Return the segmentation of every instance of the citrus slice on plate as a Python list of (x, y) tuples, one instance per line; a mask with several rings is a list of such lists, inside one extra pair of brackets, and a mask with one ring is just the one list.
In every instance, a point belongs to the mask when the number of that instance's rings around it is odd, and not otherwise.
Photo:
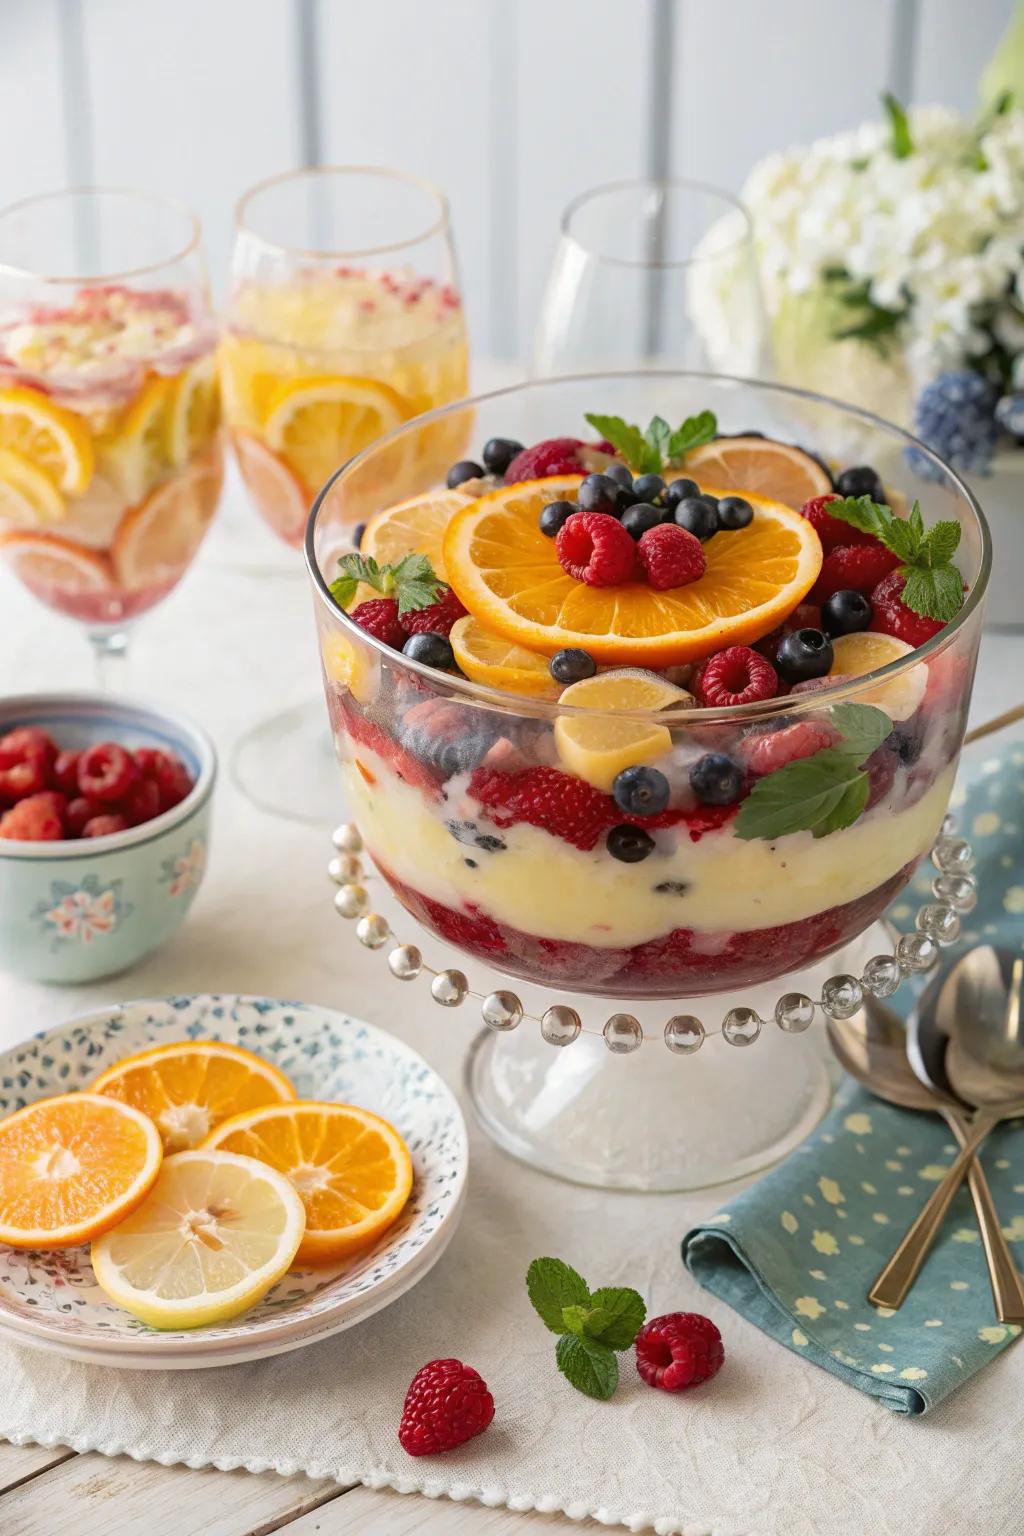
[(472, 680), (507, 692), (552, 698), (559, 697), (560, 686), (552, 677), (546, 655), (530, 650), (488, 630), (476, 619), (470, 615), (457, 620), (448, 636), (457, 662), (466, 676)]
[(169, 466), (168, 449), (168, 421), (178, 384), (174, 378), (150, 374), (138, 394), (114, 426), (112, 433), (99, 441), (98, 446), (101, 468), (116, 484), (129, 504), (139, 502), (166, 472)]
[(568, 686), (560, 695), (560, 703), (595, 711), (607, 710), (607, 714), (561, 716), (553, 726), (558, 756), (567, 770), (605, 792), (610, 792), (616, 776), (628, 767), (654, 761), (668, 752), (673, 744), (669, 729), (653, 720), (636, 720), (615, 711), (653, 712), (692, 704), (692, 695), (655, 673), (631, 669), (619, 669), (599, 674)]
[(713, 486), (720, 488), (715, 494), (753, 493), (798, 511), (808, 499), (833, 491), (830, 475), (812, 456), (799, 448), (770, 439), (752, 436), (718, 438), (688, 453), (684, 462), (684, 472), (698, 481), (702, 488)]
[(49, 475), (32, 461), (13, 449), (0, 448), (0, 527), (19, 528), (34, 528), (61, 521), (65, 517), (66, 505), (63, 495)]
[(369, 520), (360, 541), (360, 552), (366, 557), (373, 557), (381, 564), (394, 564), (407, 554), (414, 552), (427, 555), (436, 574), (444, 580), (443, 541), (446, 528), (455, 511), (469, 503), (474, 495), (460, 487), (453, 490), (435, 491), (406, 500), (382, 510)]
[[(833, 639), (833, 663), (829, 675), (837, 678), (863, 676), (912, 654), (914, 648), (899, 638), (888, 634), (865, 631), (838, 636)], [(928, 679), (928, 663), (921, 663), (910, 668), (900, 676), (857, 695), (857, 702), (873, 705), (882, 710), (895, 722), (906, 720), (915, 713), (923, 698)]]
[(0, 551), (15, 573), (32, 590), (57, 593), (64, 591), (105, 594), (113, 585), (111, 568), (104, 556), (55, 535), (43, 532), (14, 532), (0, 538)]
[(92, 1086), (92, 1091), (130, 1104), (154, 1120), (163, 1138), (165, 1151), (171, 1152), (199, 1145), (220, 1122), (240, 1111), (296, 1098), (293, 1087), (283, 1074), (260, 1057), (236, 1045), (217, 1041), (185, 1041), (153, 1047), (123, 1059), (100, 1075)]
[(168, 400), (165, 424), (167, 457), (173, 466), (180, 468), (210, 442), (220, 423), (220, 397), (215, 354), (208, 353), (174, 379), (174, 389)]
[(66, 494), (75, 494), (84, 490), (93, 472), (94, 458), (92, 439), (88, 426), (76, 413), (57, 405), (48, 397), (35, 390), (16, 387), (0, 390), (0, 448), (15, 452), (46, 473), (57, 487)]
[(134, 1108), (91, 1093), (72, 1093), (31, 1103), (0, 1123), (0, 1241), (20, 1248), (64, 1248), (87, 1241), (125, 1218), (144, 1199), (157, 1177), (163, 1156), (159, 1135), (151, 1120)]
[(191, 562), (204, 536), (218, 500), (222, 482), (222, 462), (219, 453), (195, 461), (190, 468), (159, 485), (139, 505), (126, 513), (114, 537), (110, 553), (115, 574), (120, 584), (131, 590), (138, 590), (177, 579)]
[(369, 378), (327, 375), (302, 377), (283, 381), (271, 396), (263, 429), (270, 447), (282, 455), (306, 489), (315, 494), (335, 471), (357, 453), (407, 419), (410, 413), (405, 399), (387, 385)]
[(256, 1304), (293, 1264), (305, 1225), (303, 1204), (287, 1179), (266, 1165), (222, 1151), (183, 1151), (165, 1159), (150, 1195), (124, 1222), (92, 1243), (91, 1261), (97, 1283), (113, 1301), (153, 1328), (187, 1329), (230, 1319)]
[(539, 531), (539, 514), (547, 502), (574, 495), (580, 476), (561, 476), (502, 487), (456, 511), (446, 529), (443, 546), (446, 577), (465, 606), (486, 628), (530, 649), (549, 655), (564, 647), (582, 647), (601, 663), (658, 667), (698, 659), (722, 647), (761, 638), (788, 616), (815, 582), (822, 560), (821, 544), (811, 525), (796, 512), (750, 493), (755, 516), (745, 529), (718, 533), (703, 545), (707, 568), (698, 581), (672, 590), (656, 590), (638, 581), (614, 587), (593, 587), (573, 579), (559, 565), (555, 541)]
[(258, 509), (271, 528), (290, 544), (300, 544), (305, 531), (311, 499), (284, 460), (253, 433), (236, 428), (231, 431), (231, 439), (243, 480)]
[(288, 1177), (304, 1202), (306, 1217), (305, 1234), (298, 1252), (300, 1263), (330, 1262), (369, 1245), (395, 1222), (405, 1206), (412, 1188), (412, 1166), (407, 1147), (398, 1132), (387, 1121), (364, 1109), (345, 1104), (300, 1101), (252, 1110), (232, 1117), (215, 1130), (204, 1145), (264, 1161)]

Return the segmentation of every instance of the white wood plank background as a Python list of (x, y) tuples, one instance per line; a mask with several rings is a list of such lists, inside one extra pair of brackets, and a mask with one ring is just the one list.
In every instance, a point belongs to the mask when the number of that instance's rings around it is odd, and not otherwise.
[(0, 202), (77, 181), (146, 185), (187, 199), (202, 216), (215, 291), (224, 293), (234, 201), (245, 186), (272, 172), (315, 160), (389, 163), (430, 177), (450, 195), (475, 348), (480, 355), (526, 357), (561, 210), (573, 193), (605, 180), (649, 174), (697, 175), (735, 190), (759, 154), (853, 124), (876, 111), (881, 89), (971, 110), (979, 74), (1013, 13), (1010, 0), (639, 0), (184, 0), (0, 0)]

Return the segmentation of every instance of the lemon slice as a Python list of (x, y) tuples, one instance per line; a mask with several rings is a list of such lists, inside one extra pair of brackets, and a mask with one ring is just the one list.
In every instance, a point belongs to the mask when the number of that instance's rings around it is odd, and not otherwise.
[(166, 1157), (150, 1194), (128, 1219), (92, 1244), (91, 1259), (97, 1283), (114, 1302), (153, 1328), (192, 1328), (230, 1319), (254, 1305), (291, 1266), (305, 1231), (305, 1212), (301, 1198), (284, 1174), (252, 1158), (217, 1150), (193, 1150)]
[(0, 448), (0, 526), (28, 529), (61, 521), (67, 512), (63, 495), (48, 474), (31, 460), (12, 449)]
[(100, 441), (100, 462), (130, 504), (137, 503), (163, 476), (169, 466), (167, 452), (168, 418), (177, 387), (175, 378), (152, 375), (146, 379), (140, 392), (115, 427), (112, 436)]
[(174, 388), (168, 399), (165, 425), (167, 458), (174, 467), (181, 468), (210, 441), (219, 426), (220, 418), (220, 397), (215, 354), (209, 353), (180, 374), (173, 382)]
[[(369, 520), (360, 542), (360, 552), (366, 557), (373, 557), (381, 564), (394, 564), (411, 552), (421, 553), (428, 557), (435, 572), (441, 579), (445, 578), (442, 544), (445, 530), (454, 512), (475, 498), (461, 486), (453, 490), (437, 491), (409, 499), (384, 509)], [(473, 482), (479, 489), (478, 494), (487, 488), (479, 482)]]
[[(890, 664), (912, 653), (914, 648), (897, 637), (882, 633), (866, 631), (839, 636), (833, 640), (833, 663), (829, 676), (861, 676)], [(927, 685), (927, 665), (921, 664), (909, 669), (900, 677), (857, 695), (857, 702), (874, 705), (883, 710), (895, 722), (905, 720), (915, 713), (921, 702)]]
[[(610, 792), (616, 776), (629, 767), (654, 761), (668, 753), (673, 742), (668, 728), (653, 721), (636, 720), (609, 713), (590, 716), (564, 716), (555, 721), (554, 734), (559, 757), (566, 769), (604, 792)], [(592, 710), (657, 712), (673, 705), (684, 707), (693, 702), (690, 694), (658, 675), (641, 669), (624, 668), (611, 671), (574, 683), (561, 693), (559, 702)]]
[(467, 616), (455, 622), (449, 637), (459, 668), (472, 680), (512, 693), (555, 698), (559, 696), (559, 686), (552, 678), (547, 657), (519, 645), (489, 631), (472, 616)]
[(55, 404), (47, 397), (33, 390), (16, 387), (0, 391), (0, 448), (13, 451), (47, 474), (60, 490), (69, 495), (83, 492), (91, 477), (94, 466), (92, 438), (86, 423), (75, 413)]
[(321, 642), (321, 656), (325, 675), (331, 681), (348, 690), (360, 704), (369, 705), (376, 698), (380, 684), (380, 660), (370, 647), (356, 646), (341, 634), (330, 632), (323, 634)]
[(358, 452), (406, 420), (411, 415), (404, 398), (388, 386), (370, 378), (324, 375), (285, 380), (272, 395), (263, 429), (270, 447), (281, 454), (309, 492), (316, 493), (339, 467)]

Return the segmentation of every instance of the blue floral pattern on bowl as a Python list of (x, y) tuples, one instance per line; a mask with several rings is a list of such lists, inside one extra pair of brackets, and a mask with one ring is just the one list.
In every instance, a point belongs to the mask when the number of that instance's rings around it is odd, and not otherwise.
[(148, 1046), (183, 1039), (225, 1039), (255, 1051), (287, 1075), (301, 1097), (353, 1102), (377, 1112), (395, 1124), (409, 1147), (414, 1169), (413, 1192), (400, 1220), (372, 1248), (344, 1264), (291, 1271), (258, 1305), (236, 1320), (197, 1330), (155, 1331), (114, 1305), (96, 1285), (86, 1247), (60, 1251), (18, 1250), (0, 1246), (0, 1328), (25, 1341), (91, 1354), (100, 1364), (104, 1353), (119, 1354), (116, 1364), (165, 1365), (187, 1363), (214, 1364), (303, 1344), (354, 1323), (422, 1276), (448, 1244), (460, 1217), (468, 1160), (465, 1125), (455, 1097), (435, 1072), (410, 1048), (387, 1032), (339, 1013), (313, 1005), (230, 995), (202, 995), (146, 1000), (115, 1006), (45, 1033), (0, 1056), (0, 1119), (36, 1098), (87, 1088), (99, 1073), (123, 1057)]

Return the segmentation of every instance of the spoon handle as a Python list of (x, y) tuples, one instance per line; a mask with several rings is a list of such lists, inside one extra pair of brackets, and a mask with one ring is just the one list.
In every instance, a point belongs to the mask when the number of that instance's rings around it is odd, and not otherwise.
[(940, 1229), (956, 1192), (964, 1178), (977, 1149), (999, 1121), (999, 1116), (979, 1113), (968, 1130), (960, 1152), (943, 1179), (937, 1186), (869, 1291), (868, 1298), (873, 1304), (895, 1309), (905, 1300)]
[[(1024, 1285), (1002, 1230), (987, 1178), (979, 1160), (975, 1156), (970, 1165), (967, 1176), (985, 1252), (996, 1315), (1000, 1322), (1024, 1324)], [(969, 1136), (970, 1121), (953, 1106), (944, 1106), (941, 1112), (960, 1146), (964, 1146)]]

